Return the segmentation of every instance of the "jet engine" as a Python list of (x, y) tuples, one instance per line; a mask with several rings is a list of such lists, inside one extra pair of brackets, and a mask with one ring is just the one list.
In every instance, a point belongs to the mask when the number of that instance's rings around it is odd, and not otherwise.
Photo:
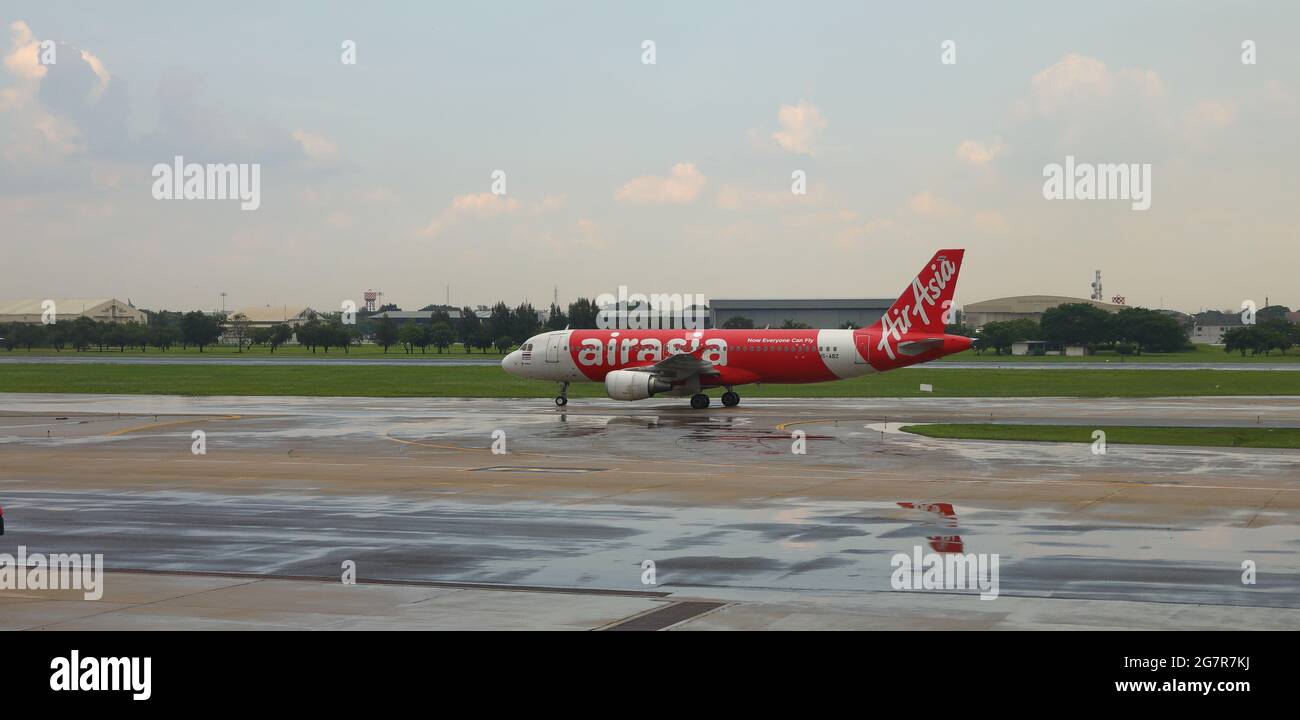
[(632, 370), (616, 370), (608, 373), (605, 377), (605, 383), (607, 394), (611, 399), (628, 401), (645, 399), (657, 393), (666, 392), (672, 389), (671, 383), (655, 377), (652, 373)]

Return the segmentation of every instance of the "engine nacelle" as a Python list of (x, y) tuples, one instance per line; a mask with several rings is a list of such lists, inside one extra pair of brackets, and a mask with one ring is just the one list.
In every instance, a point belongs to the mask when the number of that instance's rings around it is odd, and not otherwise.
[(607, 394), (611, 399), (628, 401), (645, 399), (657, 393), (666, 392), (672, 389), (671, 383), (659, 379), (649, 372), (630, 370), (615, 370), (606, 374), (605, 383)]

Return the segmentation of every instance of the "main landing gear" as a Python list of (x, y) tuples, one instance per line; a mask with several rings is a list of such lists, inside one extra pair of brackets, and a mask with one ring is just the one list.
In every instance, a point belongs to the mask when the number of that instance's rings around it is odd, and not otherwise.
[[(707, 409), (710, 404), (710, 397), (702, 392), (691, 396), (691, 407), (696, 410)], [(740, 401), (740, 395), (729, 389), (721, 395), (721, 401), (725, 407), (734, 407), (738, 405)]]
[(566, 406), (568, 401), (567, 394), (569, 383), (564, 381), (561, 385), (560, 393), (554, 400), (557, 407), (562, 407)]

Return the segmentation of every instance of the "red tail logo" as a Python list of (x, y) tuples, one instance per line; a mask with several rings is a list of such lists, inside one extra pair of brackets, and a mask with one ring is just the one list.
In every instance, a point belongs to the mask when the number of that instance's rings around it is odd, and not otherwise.
[(909, 333), (926, 334), (943, 336), (945, 326), (953, 320), (953, 301), (957, 279), (964, 253), (962, 249), (939, 250), (914, 278), (909, 288), (905, 290), (873, 328), (879, 330), (879, 341), (876, 349), (885, 351), (890, 359), (895, 359), (895, 346)]

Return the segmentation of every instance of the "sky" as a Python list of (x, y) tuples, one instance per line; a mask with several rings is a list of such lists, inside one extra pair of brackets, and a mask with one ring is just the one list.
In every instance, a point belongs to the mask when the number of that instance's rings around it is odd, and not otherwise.
[[(1087, 297), (1094, 270), (1102, 270), (1106, 300), (1186, 310), (1239, 308), (1244, 300), (1300, 306), (1300, 141), (1300, 5), (1293, 2), (891, 3), (663, 2), (382, 2), (78, 3), (54, 1), (0, 4), (0, 298), (117, 296), (149, 309), (218, 308), (288, 304), (334, 311), (372, 287), (406, 310), (449, 299), (457, 305), (567, 302), (608, 292), (700, 293), (708, 297), (895, 297), (938, 248), (966, 248), (958, 304), (1029, 293)], [(1046, 199), (1044, 170), (1069, 156), (1079, 163), (1149, 165), (1150, 207), (1141, 211), (1126, 199)], [(184, 162), (258, 166), (260, 205), (245, 211), (236, 199), (157, 200), (154, 167)], [(796, 171), (805, 179), (805, 194), (791, 192)]]

